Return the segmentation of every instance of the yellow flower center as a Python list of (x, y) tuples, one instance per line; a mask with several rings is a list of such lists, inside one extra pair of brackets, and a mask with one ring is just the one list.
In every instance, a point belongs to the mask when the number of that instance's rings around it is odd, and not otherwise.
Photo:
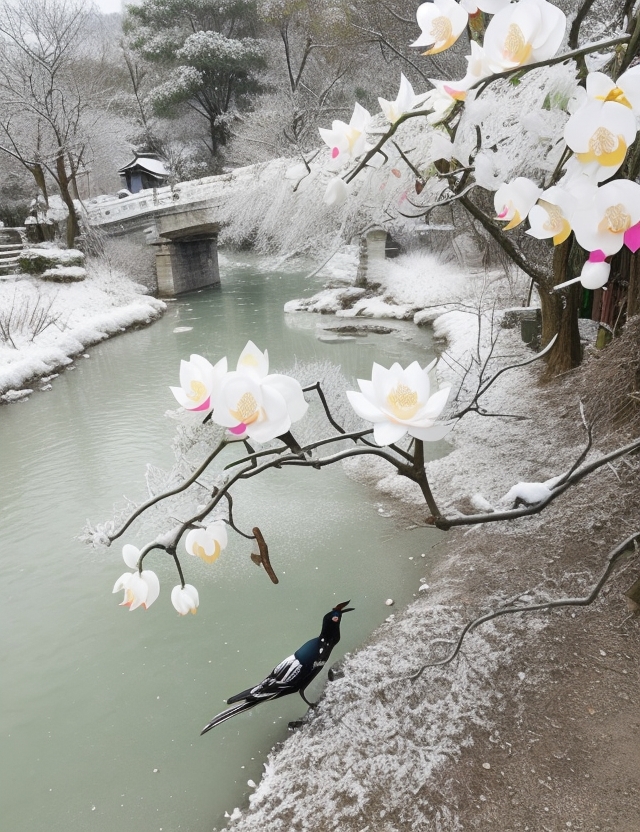
[(623, 90), (618, 87), (613, 88), (603, 100), (605, 101), (612, 101), (623, 105), (631, 109), (632, 108), (630, 103), (626, 97)]
[(248, 391), (242, 395), (237, 404), (237, 410), (230, 410), (231, 414), (240, 422), (246, 424), (251, 424), (257, 420), (259, 416), (258, 405), (256, 400), (252, 393)]
[(595, 156), (601, 156), (606, 153), (612, 153), (616, 148), (618, 144), (617, 139), (613, 133), (603, 126), (599, 126), (589, 140), (589, 147)]
[(398, 383), (394, 389), (387, 395), (387, 402), (394, 416), (400, 420), (406, 421), (415, 415), (419, 407), (418, 400), (418, 394), (406, 385), (402, 383)]
[(617, 204), (606, 209), (603, 220), (599, 225), (599, 231), (609, 231), (617, 234), (626, 232), (631, 226), (631, 218), (622, 204)]
[(187, 394), (187, 398), (195, 402), (197, 402), (205, 398), (207, 392), (204, 383), (200, 381), (196, 380), (191, 380), (190, 385), (192, 392)]
[(439, 16), (433, 19), (430, 34), (434, 39), (436, 44), (442, 42), (447, 41), (452, 35), (452, 23), (450, 19), (445, 16)]
[(220, 545), (218, 541), (214, 541), (214, 549), (212, 554), (208, 555), (204, 547), (198, 543), (194, 543), (193, 546), (194, 553), (206, 563), (214, 563), (218, 558), (221, 551)]
[(528, 59), (532, 49), (531, 45), (527, 43), (522, 31), (517, 24), (512, 23), (509, 27), (504, 41), (503, 54), (505, 58), (517, 64), (522, 64)]
[(556, 234), (563, 230), (564, 224), (564, 218), (561, 209), (555, 205), (540, 199), (539, 203), (548, 214), (548, 220), (543, 225), (544, 230)]
[(346, 136), (350, 152), (354, 152), (353, 151), (355, 144), (362, 134), (363, 132), (351, 127), (350, 126), (346, 132)]

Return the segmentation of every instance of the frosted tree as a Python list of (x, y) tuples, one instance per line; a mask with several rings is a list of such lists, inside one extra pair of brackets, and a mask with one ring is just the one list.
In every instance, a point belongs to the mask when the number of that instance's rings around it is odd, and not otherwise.
[(101, 70), (100, 51), (91, 35), (92, 12), (84, 3), (73, 0), (18, 0), (0, 3), (0, 150), (23, 166), (32, 176), (46, 204), (48, 196), (48, 182), (54, 183), (68, 211), (67, 244), (71, 248), (79, 232), (78, 218), (74, 200), (77, 195), (76, 176), (84, 165), (89, 148), (89, 138), (100, 117), (100, 105), (105, 106), (105, 82)]
[[(434, 81), (433, 90), (417, 94), (403, 75), (396, 100), (379, 100), (388, 127), (375, 133), (370, 114), (357, 104), (349, 123), (337, 120), (320, 134), (328, 149), (326, 202), (333, 206), (347, 201), (355, 179), (388, 163), (392, 149), (421, 187), (424, 203), (414, 201), (415, 216), (427, 216), (437, 205), (460, 203), (535, 281), (541, 295), (560, 299), (560, 328), (532, 361), (556, 355), (554, 370), (566, 359), (571, 296), (578, 284), (588, 289), (605, 287), (622, 248), (634, 253), (640, 246), (640, 186), (637, 182), (637, 114), (640, 110), (640, 67), (631, 66), (640, 30), (637, 16), (629, 20), (629, 30), (558, 54), (566, 35), (566, 15), (545, 0), (482, 0), (482, 8), (492, 15), (481, 45), (472, 38), (467, 75), (459, 81)], [(295, 467), (322, 469), (351, 457), (375, 456), (417, 485), (429, 512), (427, 522), (441, 529), (515, 520), (541, 511), (602, 466), (640, 449), (640, 438), (592, 459), (593, 427), (584, 417), (586, 444), (569, 469), (542, 483), (520, 483), (508, 492), (512, 507), (471, 513), (442, 511), (425, 466), (424, 443), (441, 439), (472, 411), (486, 416), (480, 401), (508, 366), (490, 373), (491, 349), (465, 404), (456, 396), (447, 411), (449, 389), (432, 390), (430, 373), (434, 367), (373, 365), (371, 379), (358, 380), (360, 391), (349, 391), (333, 370), (318, 374), (300, 367), (296, 378), (269, 372), (268, 354), (249, 342), (230, 371), (225, 356), (214, 365), (197, 354), (182, 363), (175, 398), (191, 420), (180, 425), (178, 464), (168, 477), (149, 475), (151, 497), (120, 520), (88, 531), (89, 540), (108, 545), (123, 537), (138, 518), (150, 518), (155, 530), (143, 545), (124, 544), (123, 559), (130, 569), (117, 580), (113, 592), (124, 591), (123, 604), (130, 609), (150, 606), (159, 595), (159, 582), (146, 560), (153, 551), (165, 552), (175, 563), (179, 582), (172, 591), (172, 604), (181, 615), (197, 611), (199, 592), (186, 578), (183, 552), (213, 564), (227, 544), (229, 529), (253, 543), (252, 559), (277, 583), (263, 530), (238, 528), (232, 515), (236, 485), (268, 470)], [(485, 14), (467, 0), (464, 8), (452, 0), (439, 0), (419, 6), (417, 18), (421, 29), (414, 45), (436, 55), (450, 47), (469, 25), (469, 15)], [(460, 635), (496, 615), (593, 601), (619, 558), (640, 535), (636, 532), (613, 550), (604, 574), (590, 595), (521, 608), (513, 606), (470, 623)], [(426, 122), (426, 139), (402, 147), (403, 128), (418, 119)], [(537, 268), (531, 247), (554, 247), (552, 275)], [(606, 71), (579, 72), (584, 57), (601, 52)], [(508, 233), (529, 223), (527, 239), (513, 242)], [(577, 37), (586, 15), (579, 14), (570, 35)], [(610, 49), (623, 45), (627, 48), (611, 56)]]
[(164, 79), (149, 92), (149, 100), (154, 111), (159, 115), (173, 117), (178, 115), (182, 106), (189, 108), (207, 122), (209, 151), (214, 157), (226, 142), (229, 134), (229, 123), (233, 112), (246, 106), (260, 89), (259, 73), (265, 64), (262, 45), (255, 37), (255, 3), (248, 0), (229, 2), (222, 0), (179, 0), (147, 0), (139, 5), (128, 6), (124, 26), (131, 48), (146, 60), (162, 69)]
[[(474, 3), (438, 0), (422, 4), (416, 13), (420, 32), (413, 45), (426, 49), (425, 56), (441, 55), (468, 32), (467, 73), (459, 80), (431, 80), (432, 89), (418, 96), (403, 75), (396, 101), (379, 100), (388, 126), (383, 131), (367, 110), (357, 105), (350, 122), (335, 121), (332, 129), (320, 130), (331, 155), (324, 168), (337, 174), (329, 183), (325, 200), (334, 206), (347, 199), (351, 183), (370, 166), (381, 167), (392, 153), (419, 186), (420, 196), (403, 215), (424, 218), (441, 205), (461, 205), (537, 286), (543, 313), (543, 344), (558, 336), (548, 361), (551, 374), (573, 368), (581, 359), (577, 320), (582, 288), (592, 290), (604, 287), (610, 278), (630, 277), (627, 315), (638, 312), (639, 291), (637, 214), (640, 155), (636, 139), (640, 69), (632, 64), (638, 49), (639, 13), (626, 17), (620, 3), (606, 22), (589, 17), (589, 0), (581, 6), (570, 28), (564, 12), (545, 0), (523, 0), (510, 4), (502, 0), (483, 0), (478, 8)], [(417, 119), (425, 126), (419, 140), (406, 150), (407, 122)], [(588, 27), (594, 42), (579, 43), (582, 26)], [(597, 69), (589, 72), (585, 62), (591, 55)], [(611, 36), (611, 24), (622, 29)], [(366, 144), (369, 132), (378, 140)]]

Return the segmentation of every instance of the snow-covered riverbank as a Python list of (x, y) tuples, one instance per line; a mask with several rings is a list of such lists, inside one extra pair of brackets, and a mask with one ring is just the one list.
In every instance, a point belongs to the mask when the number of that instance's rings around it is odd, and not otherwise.
[[(270, 755), (263, 776), (246, 806), (232, 810), (227, 827), (235, 832), (314, 832), (337, 829), (343, 832), (389, 832), (486, 830), (634, 830), (634, 798), (638, 791), (637, 750), (624, 731), (636, 714), (639, 628), (618, 599), (626, 577), (613, 580), (614, 593), (585, 610), (500, 618), (470, 632), (460, 658), (450, 666), (429, 668), (414, 682), (410, 678), (422, 665), (445, 656), (464, 623), (520, 598), (523, 604), (588, 593), (616, 537), (615, 522), (608, 528), (592, 519), (585, 539), (585, 516), (593, 483), (579, 486), (541, 514), (511, 524), (499, 523), (448, 532), (440, 544), (442, 561), (417, 584), (414, 604), (391, 615), (365, 646), (343, 660), (338, 680), (328, 684), (319, 709), (308, 713), (306, 724)], [(451, 433), (452, 453), (427, 465), (436, 500), (446, 514), (507, 508), (510, 487), (519, 482), (542, 482), (569, 469), (584, 441), (577, 403), (580, 376), (540, 388), (541, 365), (534, 364), (502, 374), (483, 400), (484, 409), (495, 418), (471, 412)], [(435, 333), (447, 343), (438, 367), (439, 383), (452, 382), (463, 405), (486, 352), (493, 350), (492, 369), (532, 357), (517, 329), (501, 329), (499, 308), (512, 305), (522, 287), (498, 275), (465, 275), (424, 255), (392, 262), (378, 293), (359, 294), (354, 305), (340, 293), (350, 290), (345, 260), (334, 265), (342, 284), (320, 293), (313, 301), (296, 301), (286, 306), (357, 318), (370, 315), (434, 320)], [(347, 470), (386, 497), (399, 522), (423, 522), (427, 511), (415, 487), (381, 462), (351, 460)], [(598, 489), (611, 495), (611, 510), (622, 523), (631, 509), (613, 498), (622, 473), (606, 470), (598, 477)], [(617, 657), (618, 675), (593, 670), (592, 653)], [(602, 754), (615, 765), (601, 767)], [(610, 436), (598, 440), (604, 446), (615, 440)]]
[(21, 275), (0, 279), (0, 336), (5, 333), (0, 339), (0, 402), (24, 401), (35, 389), (44, 390), (56, 373), (73, 363), (74, 357), (84, 355), (90, 346), (129, 329), (148, 324), (162, 315), (167, 306), (163, 302), (146, 294), (145, 289), (120, 272), (99, 261), (89, 261), (87, 278), (81, 282), (65, 283), (47, 283), (36, 277)]

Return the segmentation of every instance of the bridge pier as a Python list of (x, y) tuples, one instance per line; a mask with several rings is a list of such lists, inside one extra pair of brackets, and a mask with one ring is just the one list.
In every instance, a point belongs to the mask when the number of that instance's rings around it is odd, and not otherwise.
[(171, 297), (195, 290), (220, 284), (220, 278), (217, 253), (217, 233), (211, 232), (194, 235), (182, 236), (172, 239), (161, 238), (153, 244), (156, 248), (156, 267), (159, 297)]

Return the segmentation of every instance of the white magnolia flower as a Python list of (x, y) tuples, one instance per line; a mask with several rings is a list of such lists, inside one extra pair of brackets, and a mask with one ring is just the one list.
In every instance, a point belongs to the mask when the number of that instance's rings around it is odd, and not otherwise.
[(545, 0), (519, 0), (519, 2), (510, 4), (497, 13), (488, 24), (483, 44), (487, 59), (494, 73), (548, 59), (555, 55), (563, 40), (566, 27), (566, 17), (560, 9)]
[(552, 239), (554, 246), (564, 242), (571, 233), (571, 215), (576, 206), (576, 199), (569, 192), (558, 186), (553, 186), (542, 193), (536, 204), (532, 207), (528, 214), (530, 228), (526, 233), (538, 239)]
[(334, 170), (338, 169), (347, 162), (361, 155), (366, 150), (366, 134), (371, 118), (369, 112), (356, 102), (352, 116), (348, 125), (340, 120), (333, 120), (332, 129), (319, 128), (320, 135), (325, 143), (330, 147), (331, 157), (328, 167)]
[(192, 354), (189, 361), (181, 361), (180, 368), (180, 381), (181, 387), (169, 387), (180, 405), (187, 410), (196, 411), (209, 411), (212, 407), (212, 400), (215, 395), (217, 387), (227, 371), (227, 363), (226, 358), (222, 359), (213, 367), (208, 360), (198, 354)]
[(618, 103), (633, 110), (636, 115), (640, 115), (640, 64), (624, 72), (615, 82), (606, 74), (599, 72), (592, 72), (587, 75), (586, 84), (586, 96), (587, 100)]
[(580, 282), (584, 288), (592, 290), (601, 288), (607, 283), (610, 273), (610, 264), (606, 262), (604, 252), (600, 251), (591, 252), (579, 276), (571, 279), (555, 286), (554, 289), (560, 289), (575, 283)]
[(441, 52), (452, 46), (466, 27), (468, 19), (468, 13), (454, 0), (433, 0), (433, 2), (426, 2), (421, 4), (416, 11), (416, 18), (421, 30), (421, 35), (411, 46), (430, 46), (432, 47), (422, 54), (429, 55)]
[(518, 177), (508, 183), (504, 183), (499, 187), (494, 196), (494, 202), (497, 218), (503, 220), (507, 220), (508, 224), (503, 229), (504, 231), (512, 229), (522, 223), (529, 213), (542, 193), (542, 189), (530, 180), (524, 177)]
[(395, 101), (391, 102), (379, 97), (378, 100), (382, 111), (388, 121), (393, 124), (405, 113), (411, 111), (419, 103), (424, 99), (424, 96), (416, 96), (412, 86), (402, 72), (398, 95)]
[(259, 442), (265, 443), (288, 431), (292, 423), (302, 418), (308, 409), (300, 384), (295, 379), (279, 374), (268, 374), (268, 352), (262, 353), (253, 342), (249, 341), (239, 357), (236, 371), (227, 373), (222, 382), (214, 404), (213, 421), (228, 428), (232, 434), (241, 436), (245, 434)]
[(345, 203), (349, 193), (349, 186), (341, 176), (335, 176), (328, 183), (323, 199), (324, 203), (330, 206), (335, 206), (337, 207)]
[(635, 252), (640, 246), (640, 184), (627, 180), (614, 180), (598, 188), (592, 201), (584, 207), (580, 206), (573, 214), (572, 223), (577, 242), (586, 250), (592, 252), (601, 251), (605, 257), (615, 254), (625, 245)]
[(432, 111), (427, 117), (427, 121), (431, 124), (435, 125), (443, 121), (451, 112), (457, 101), (464, 97), (464, 94), (457, 97), (458, 93), (453, 88), (449, 93), (446, 82), (429, 79), (435, 85), (435, 89), (431, 90), (425, 97), (423, 105), (425, 109), (431, 109)]
[(584, 288), (594, 290), (603, 287), (608, 281), (611, 269), (610, 264), (602, 260), (593, 261), (588, 259), (583, 268), (580, 277), (580, 281)]
[(120, 606), (127, 606), (132, 611), (142, 605), (147, 610), (157, 598), (160, 590), (158, 577), (152, 570), (143, 570), (140, 574), (137, 570), (132, 573), (124, 573), (116, 582), (113, 589), (113, 594), (124, 589), (124, 598)]
[(195, 587), (186, 583), (184, 587), (178, 585), (173, 588), (171, 595), (171, 600), (174, 607), (180, 615), (185, 615), (189, 613), (196, 614), (199, 603), (199, 596)]
[(190, 530), (186, 537), (185, 546), (188, 553), (194, 556), (200, 557), (203, 561), (210, 564), (215, 562), (218, 558), (221, 552), (227, 545), (228, 539), (226, 525), (221, 519), (213, 522), (205, 528)]
[(389, 370), (374, 362), (371, 381), (357, 379), (361, 392), (347, 391), (347, 395), (352, 406), (359, 416), (374, 424), (374, 437), (379, 446), (389, 445), (401, 439), (407, 432), (418, 439), (426, 441), (437, 441), (449, 432), (452, 426), (436, 424), (436, 420), (444, 408), (451, 388), (446, 386), (430, 396), (429, 372), (436, 365), (434, 361), (423, 370), (418, 363), (414, 362), (405, 369), (395, 362)]
[(623, 163), (628, 147), (636, 138), (636, 116), (628, 106), (614, 101), (594, 101), (589, 102), (570, 116), (564, 128), (564, 137), (567, 144), (574, 152), (576, 158), (581, 164), (588, 165), (593, 162), (602, 167), (595, 178), (600, 181), (610, 178)]
[(445, 90), (460, 100), (465, 98), (467, 92), (474, 84), (492, 74), (492, 69), (488, 61), (484, 48), (472, 39), (470, 43), (471, 49), (471, 54), (466, 56), (467, 65), (467, 71), (464, 78), (458, 81), (445, 82)]

